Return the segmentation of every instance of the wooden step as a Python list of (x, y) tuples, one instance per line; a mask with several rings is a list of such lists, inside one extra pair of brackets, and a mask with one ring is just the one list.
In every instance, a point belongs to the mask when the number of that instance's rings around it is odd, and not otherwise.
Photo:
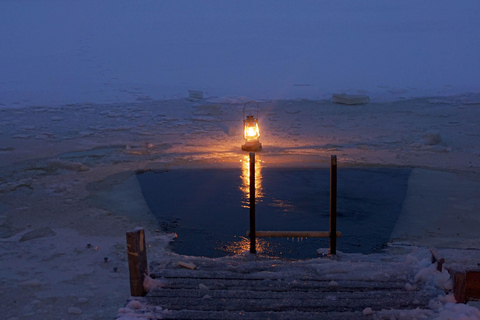
[(294, 310), (286, 312), (250, 312), (210, 311), (195, 311), (183, 310), (181, 311), (171, 311), (159, 313), (157, 317), (150, 317), (147, 319), (173, 319), (196, 320), (233, 320), (237, 319), (250, 320), (264, 319), (277, 320), (310, 320), (314, 319), (331, 320), (363, 320), (372, 319), (372, 316), (366, 316), (361, 312), (303, 312)]
[(164, 287), (149, 291), (142, 301), (148, 310), (150, 319), (234, 319), (371, 319), (372, 315), (363, 315), (365, 308), (371, 308), (374, 312), (384, 310), (401, 310), (428, 309), (428, 303), (433, 297), (431, 291), (422, 289), (421, 284), (416, 284), (415, 290), (406, 290), (406, 284), (413, 279), (414, 271), (406, 269), (403, 262), (351, 262), (321, 261), (271, 261), (258, 259), (254, 261), (201, 259), (188, 257), (195, 266), (194, 270), (182, 268), (174, 260), (164, 265), (151, 275), (164, 283)]

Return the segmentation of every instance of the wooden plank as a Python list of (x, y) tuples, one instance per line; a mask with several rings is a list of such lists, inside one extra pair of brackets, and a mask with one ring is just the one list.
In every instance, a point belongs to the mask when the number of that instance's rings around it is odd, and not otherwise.
[(193, 270), (196, 268), (196, 265), (192, 263), (188, 262), (180, 261), (177, 264), (178, 266), (183, 267), (188, 269)]
[[(194, 279), (225, 280), (253, 280), (283, 282), (287, 281), (283, 272), (276, 273), (274, 272), (267, 272), (245, 273), (220, 270), (214, 270), (212, 271), (199, 269), (191, 270), (180, 268), (175, 269), (165, 269), (159, 272), (154, 272), (149, 275), (153, 278), (162, 278), (162, 277), (175, 279), (176, 278)], [(345, 283), (353, 282), (358, 283), (405, 283), (405, 279), (400, 279), (393, 277), (373, 280), (369, 279), (366, 280), (362, 275), (349, 274), (339, 271), (338, 278), (334, 281)], [(308, 270), (304, 272), (306, 273), (291, 275), (287, 278), (291, 281), (302, 282), (308, 281), (319, 282), (323, 282), (323, 283), (332, 281), (332, 274), (324, 274), (323, 272), (312, 274), (308, 274)], [(370, 267), (375, 267), (375, 264)]]
[(132, 296), (142, 296), (146, 294), (146, 292), (143, 286), (143, 282), (146, 274), (148, 274), (148, 269), (144, 230), (143, 228), (139, 228), (131, 232), (126, 232), (127, 248), (128, 260), (130, 279), (130, 288)]
[[(330, 238), (330, 232), (326, 231), (256, 231), (256, 237), (283, 237), (285, 238), (290, 237), (295, 238), (293, 237), (306, 238)], [(340, 231), (336, 231), (337, 237), (341, 237), (342, 233)], [(247, 231), (247, 237), (251, 234)]]
[(187, 289), (198, 289), (199, 284), (202, 284), (213, 290), (219, 290), (227, 288), (235, 290), (270, 291), (336, 291), (353, 291), (358, 290), (363, 291), (374, 290), (378, 291), (401, 290), (405, 288), (405, 281), (388, 281), (383, 282), (371, 281), (345, 281), (347, 280), (337, 281), (337, 286), (330, 286), (331, 280), (315, 281), (293, 281), (271, 280), (257, 280), (251, 279), (247, 280), (235, 279), (177, 278), (171, 278), (165, 277), (166, 285), (167, 288)]
[[(367, 307), (378, 309), (387, 306), (393, 309), (400, 309), (412, 306), (412, 301), (417, 299), (417, 306), (429, 304), (427, 298), (420, 302), (414, 294), (410, 294), (400, 296), (396, 295), (384, 296), (378, 299), (336, 299), (334, 294), (329, 298), (318, 299), (314, 297), (303, 299), (266, 298), (262, 299), (237, 298), (229, 299), (218, 299), (207, 297), (202, 299), (196, 298), (185, 298), (173, 296), (165, 297), (155, 297), (147, 296), (147, 300), (150, 305), (156, 305), (168, 310), (180, 310), (185, 309), (189, 310), (218, 311), (226, 310), (231, 311), (239, 311), (252, 312), (267, 311), (280, 312), (294, 310), (307, 312), (312, 311), (321, 310), (325, 312), (342, 310), (347, 311), (355, 311), (362, 310)], [(208, 291), (204, 293), (208, 296)], [(364, 293), (368, 295), (369, 291)]]
[[(201, 280), (214, 281), (218, 280), (225, 281), (244, 281), (245, 285), (265, 282), (270, 283), (282, 284), (289, 283), (296, 283), (296, 285), (309, 284), (320, 286), (330, 283), (332, 280), (331, 275), (315, 274), (316, 275), (299, 274), (294, 278), (284, 279), (282, 275), (278, 275), (274, 273), (258, 273), (250, 274), (219, 270), (213, 271), (198, 270), (176, 269), (170, 270), (166, 269), (158, 273), (152, 273), (150, 277), (157, 278), (162, 278), (173, 283), (178, 283), (181, 281), (203, 281)], [(339, 284), (353, 286), (357, 286), (361, 284), (365, 285), (372, 285), (387, 286), (396, 285), (400, 286), (405, 285), (405, 280), (393, 278), (386, 280), (365, 280), (364, 277), (352, 275), (346, 278), (341, 273), (335, 281)]]
[[(201, 298), (207, 295), (214, 299), (282, 299), (286, 300), (303, 299), (330, 299), (335, 296), (335, 300), (347, 300), (351, 299), (366, 300), (373, 299), (375, 300), (384, 298), (386, 294), (384, 291), (376, 291), (375, 288), (371, 288), (360, 290), (349, 290), (343, 291), (342, 288), (332, 288), (326, 291), (325, 289), (313, 291), (296, 291), (292, 290), (286, 291), (268, 291), (237, 289), (231, 289), (231, 288), (202, 290), (197, 287), (196, 289), (188, 288), (181, 289), (175, 288), (163, 288), (150, 291), (147, 295), (148, 297), (167, 298), (172, 297), (196, 299)], [(410, 299), (414, 300), (415, 297), (424, 297), (424, 300), (432, 298), (421, 294), (420, 290), (414, 291), (407, 291), (404, 289), (400, 288), (388, 291), (387, 295), (399, 297), (405, 299)]]
[(467, 271), (465, 275), (465, 298), (467, 301), (472, 300), (480, 300), (480, 271)]
[(173, 319), (196, 320), (202, 319), (209, 320), (236, 320), (234, 319), (251, 320), (265, 319), (274, 320), (283, 320), (287, 319), (304, 320), (320, 319), (325, 320), (333, 320), (372, 319), (372, 317), (363, 315), (362, 311), (348, 312), (324, 312), (320, 311), (312, 312), (302, 312), (294, 310), (283, 312), (247, 312), (239, 311), (233, 312), (224, 310), (222, 311), (198, 311), (184, 310), (176, 311), (170, 309), (168, 313), (163, 313), (156, 318), (152, 319)]

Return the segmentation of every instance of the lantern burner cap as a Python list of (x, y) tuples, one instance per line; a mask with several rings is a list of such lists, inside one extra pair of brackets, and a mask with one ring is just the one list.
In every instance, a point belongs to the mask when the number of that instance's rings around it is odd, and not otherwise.
[(242, 150), (247, 151), (261, 151), (262, 149), (262, 144), (258, 141), (248, 141), (243, 145), (242, 146)]

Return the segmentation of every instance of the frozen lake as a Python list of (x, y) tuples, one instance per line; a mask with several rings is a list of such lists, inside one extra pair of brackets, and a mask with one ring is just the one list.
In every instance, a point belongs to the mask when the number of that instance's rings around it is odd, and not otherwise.
[[(178, 237), (171, 245), (172, 250), (183, 255), (218, 257), (235, 254), (248, 250), (249, 240), (245, 236), (249, 226), (249, 204), (248, 170), (245, 162), (244, 167), (237, 169), (178, 169), (160, 172), (148, 172), (137, 175), (145, 200), (153, 214), (158, 218), (159, 224), (164, 231), (177, 233)], [(343, 235), (338, 241), (338, 249), (344, 252), (369, 253), (381, 251), (388, 241), (402, 209), (411, 170), (407, 168), (340, 168), (338, 172), (338, 229)], [(282, 168), (262, 168), (257, 168), (256, 193), (257, 230), (272, 231), (329, 231), (329, 193), (330, 173), (328, 169)], [(258, 244), (260, 254), (289, 259), (304, 259), (317, 257), (317, 248), (328, 248), (328, 239), (304, 239), (260, 238)]]
[[(479, 125), (480, 116), (479, 1), (426, 0), (382, 1), (221, 1), (74, 1), (68, 0), (12, 1), (0, 1), (0, 69), (0, 257), (2, 317), (6, 319), (112, 318), (120, 308), (119, 317), (131, 320), (124, 301), (130, 296), (124, 234), (139, 226), (146, 228), (149, 261), (172, 265), (178, 260), (208, 261), (212, 259), (181, 256), (164, 249), (177, 232), (178, 236), (169, 246), (178, 253), (212, 256), (229, 255), (244, 248), (248, 217), (242, 160), (242, 108), (247, 101), (259, 101), (263, 166), (257, 215), (258, 229), (326, 230), (328, 226), (328, 170), (298, 169), (326, 163), (333, 152), (342, 165), (353, 168), (339, 170), (339, 250), (347, 252), (378, 252), (386, 241), (393, 245), (401, 267), (387, 274), (409, 271), (412, 262), (419, 271), (428, 255), (427, 246), (435, 246), (450, 263), (477, 265), (480, 222), (480, 162)], [(384, 271), (350, 261), (380, 261), (385, 255), (346, 253), (337, 262), (318, 259), (303, 261), (336, 281), (341, 272), (378, 281), (385, 278)], [(316, 257), (317, 249), (328, 247), (328, 239), (275, 242), (262, 238), (263, 255), (297, 258)], [(410, 317), (453, 318), (442, 287), (436, 310), (411, 310)], [(371, 103), (360, 106), (338, 105), (330, 99), (336, 93), (369, 95)], [(228, 171), (173, 170), (159, 174), (147, 173), (137, 178), (137, 170), (189, 168), (228, 166)], [(390, 316), (374, 309), (373, 318), (409, 317), (400, 310), (389, 310)], [(260, 259), (245, 264), (247, 272), (255, 273), (264, 262)], [(244, 261), (242, 254), (207, 262)], [(203, 91), (203, 99), (190, 99), (188, 90)], [(405, 278), (406, 285), (416, 284), (412, 274)], [(457, 318), (472, 317), (456, 309)]]

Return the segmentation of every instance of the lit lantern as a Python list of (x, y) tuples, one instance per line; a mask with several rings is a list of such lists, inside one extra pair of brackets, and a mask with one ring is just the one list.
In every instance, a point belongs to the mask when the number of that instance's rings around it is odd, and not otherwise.
[[(249, 151), (259, 151), (263, 148), (259, 140), (260, 135), (258, 121), (258, 111), (259, 107), (258, 103), (254, 102), (247, 102), (244, 106), (244, 138), (246, 142), (242, 146), (242, 150)], [(245, 119), (245, 109), (248, 103), (257, 103), (257, 115), (256, 119), (253, 115), (247, 115)]]

